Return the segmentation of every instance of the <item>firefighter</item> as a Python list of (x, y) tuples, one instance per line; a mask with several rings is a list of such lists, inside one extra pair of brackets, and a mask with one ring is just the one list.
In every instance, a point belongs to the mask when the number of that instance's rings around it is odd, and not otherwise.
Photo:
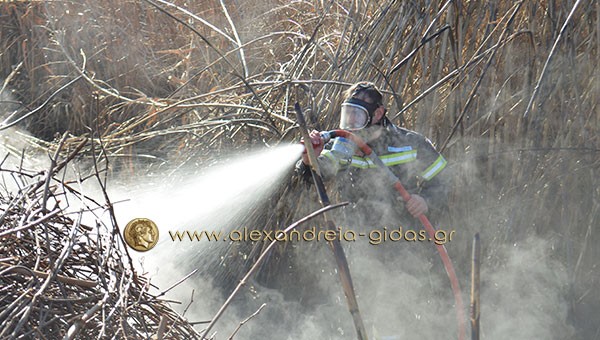
[[(313, 130), (310, 134), (323, 179), (333, 186), (339, 196), (335, 200), (351, 202), (348, 206), (328, 212), (338, 227), (344, 228), (340, 233), (351, 231), (361, 235), (368, 235), (369, 242), (343, 242), (350, 266), (359, 282), (369, 282), (367, 286), (385, 297), (385, 301), (379, 301), (376, 307), (390, 312), (380, 313), (371, 322), (371, 326), (378, 334), (389, 334), (390, 339), (401, 331), (397, 327), (399, 320), (410, 320), (418, 330), (428, 326), (427, 318), (421, 318), (417, 321), (407, 317), (406, 309), (417, 315), (430, 315), (439, 309), (438, 301), (449, 299), (447, 289), (438, 284), (444, 271), (433, 246), (416, 217), (424, 213), (433, 221), (446, 221), (448, 191), (446, 161), (427, 138), (416, 132), (396, 126), (387, 118), (383, 95), (372, 82), (358, 82), (345, 91), (341, 107), (339, 128), (351, 132), (364, 140), (383, 162), (399, 179), (411, 196), (407, 202), (403, 202), (396, 190), (372, 161), (349, 143), (338, 136), (325, 144), (322, 136), (326, 135)], [(308, 156), (304, 154), (296, 165), (296, 174), (310, 184), (311, 178)], [(398, 230), (402, 230), (403, 241), (415, 240), (424, 242), (411, 242), (409, 246), (404, 246), (395, 241), (399, 235)]]
[[(358, 151), (350, 157), (340, 157), (335, 151), (335, 142), (324, 145), (321, 134), (317, 131), (311, 131), (310, 136), (325, 181), (333, 180), (342, 200), (351, 202), (350, 206), (343, 209), (346, 211), (343, 223), (349, 226), (362, 226), (374, 228), (415, 225), (414, 220), (408, 216), (417, 217), (421, 214), (440, 216), (447, 208), (447, 186), (444, 180), (443, 171), (447, 163), (443, 156), (437, 151), (429, 140), (417, 132), (396, 126), (387, 118), (382, 94), (372, 82), (359, 82), (350, 87), (344, 94), (344, 100), (341, 106), (340, 128), (358, 135), (365, 141), (401, 181), (411, 195), (409, 202), (402, 202), (394, 188), (385, 180), (377, 176), (376, 165)], [(309, 162), (305, 152), (296, 166), (296, 172), (306, 180), (310, 180)]]

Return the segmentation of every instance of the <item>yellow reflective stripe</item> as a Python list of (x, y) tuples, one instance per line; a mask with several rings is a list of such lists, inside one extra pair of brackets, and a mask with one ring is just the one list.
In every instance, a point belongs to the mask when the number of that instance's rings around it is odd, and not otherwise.
[[(386, 166), (391, 166), (405, 163), (410, 162), (416, 160), (417, 154), (416, 150), (411, 151), (388, 154), (379, 157)], [(361, 157), (357, 156), (353, 156), (351, 166), (364, 169), (369, 168), (376, 168), (377, 166), (368, 158)]]
[(332, 155), (330, 150), (324, 150), (321, 154), (333, 161), (336, 161), (335, 157)]
[(412, 150), (412, 151), (403, 152), (399, 153), (388, 154), (380, 157), (380, 158), (384, 163), (385, 165), (390, 166), (396, 165), (409, 162), (415, 160), (416, 160), (417, 155), (417, 151), (416, 150)]
[(430, 180), (436, 175), (446, 166), (447, 162), (444, 158), (444, 157), (440, 155), (435, 162), (430, 165), (420, 176), (426, 180)]
[(374, 163), (368, 159), (361, 157), (357, 156), (353, 156), (350, 165), (354, 167), (365, 169), (371, 167), (376, 167)]
[(324, 150), (321, 154), (323, 155), (332, 161), (335, 162), (337, 161), (339, 164), (346, 165), (348, 164), (348, 161), (344, 159), (336, 159), (336, 158), (332, 153), (330, 150)]

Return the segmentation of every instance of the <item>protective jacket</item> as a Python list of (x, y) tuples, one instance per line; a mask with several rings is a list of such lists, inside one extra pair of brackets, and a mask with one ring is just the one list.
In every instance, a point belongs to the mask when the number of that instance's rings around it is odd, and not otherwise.
[[(318, 160), (324, 181), (333, 182), (340, 195), (339, 200), (351, 202), (342, 215), (342, 223), (352, 226), (363, 226), (371, 228), (406, 226), (413, 224), (414, 220), (405, 209), (399, 195), (368, 157), (363, 157), (357, 153), (349, 160), (338, 160), (329, 149), (331, 145), (326, 145)], [(440, 214), (447, 209), (447, 186), (443, 171), (447, 163), (443, 156), (437, 151), (429, 140), (417, 132), (398, 127), (388, 122), (385, 126), (374, 126), (370, 128), (378, 136), (367, 143), (379, 157), (398, 177), (409, 193), (419, 195), (425, 199), (429, 209), (428, 216)], [(311, 177), (309, 169), (300, 160), (295, 170), (308, 181)]]

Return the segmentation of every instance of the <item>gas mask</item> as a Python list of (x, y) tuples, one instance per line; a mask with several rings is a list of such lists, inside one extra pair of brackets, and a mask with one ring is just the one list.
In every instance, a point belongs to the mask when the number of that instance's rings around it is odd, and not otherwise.
[(354, 131), (362, 129), (369, 126), (371, 124), (375, 110), (381, 105), (371, 103), (355, 98), (350, 98), (341, 105), (340, 128), (345, 130)]
[[(354, 134), (364, 137), (368, 136), (367, 129), (372, 123), (374, 113), (382, 104), (377, 104), (369, 103), (360, 99), (352, 97), (348, 99), (341, 104), (340, 128), (344, 130), (350, 131)], [(333, 139), (333, 143), (331, 151), (335, 158), (343, 162), (349, 162), (357, 149), (357, 145), (350, 139), (339, 136)]]

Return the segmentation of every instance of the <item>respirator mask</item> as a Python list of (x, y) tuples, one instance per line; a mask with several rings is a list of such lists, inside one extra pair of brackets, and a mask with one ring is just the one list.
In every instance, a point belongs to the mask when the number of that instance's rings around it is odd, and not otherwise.
[(371, 124), (375, 110), (381, 105), (379, 104), (374, 104), (355, 98), (350, 98), (341, 104), (340, 128), (346, 130), (353, 131), (362, 129), (369, 126)]
[[(367, 102), (356, 98), (350, 98), (341, 104), (340, 128), (360, 135), (363, 129), (370, 126), (375, 112), (381, 105)], [(357, 149), (357, 145), (350, 139), (342, 137), (338, 137), (334, 139), (331, 151), (334, 157), (340, 160), (349, 162)]]

